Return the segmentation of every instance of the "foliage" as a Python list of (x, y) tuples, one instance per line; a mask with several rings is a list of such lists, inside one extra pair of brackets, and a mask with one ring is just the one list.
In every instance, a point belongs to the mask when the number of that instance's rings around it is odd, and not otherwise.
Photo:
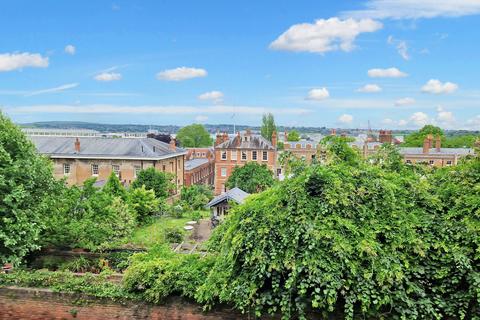
[(283, 167), (285, 176), (288, 177), (292, 175), (294, 176), (303, 172), (308, 165), (306, 161), (303, 159), (296, 157), (291, 151), (287, 151), (280, 154), (279, 161), (280, 165)]
[(83, 273), (92, 271), (92, 268), (96, 267), (95, 262), (82, 256), (63, 263), (60, 267), (60, 270), (64, 271), (77, 272)]
[(193, 186), (186, 187), (184, 186), (181, 191), (181, 200), (183, 204), (192, 210), (200, 210), (204, 209), (205, 205), (213, 198), (213, 191), (208, 186), (202, 185), (191, 185)]
[(349, 165), (356, 165), (360, 163), (360, 158), (358, 152), (352, 148), (348, 146), (348, 137), (329, 136), (328, 139), (323, 138), (321, 145), (326, 146), (328, 161), (334, 163), (345, 163)]
[(442, 145), (445, 141), (445, 136), (443, 130), (439, 127), (432, 125), (426, 125), (418, 131), (410, 134), (405, 137), (405, 140), (402, 146), (409, 147), (419, 147), (423, 146), (423, 143), (427, 135), (431, 134), (434, 138), (438, 135), (442, 136), (441, 137)]
[(260, 192), (272, 186), (274, 183), (273, 173), (268, 168), (265, 164), (260, 165), (256, 162), (248, 162), (243, 166), (239, 167), (235, 167), (232, 172), (226, 183), (227, 188), (231, 189), (237, 187), (248, 193), (255, 193)]
[(50, 195), (55, 197), (54, 190), (55, 182), (53, 178), (51, 164), (47, 159), (37, 155), (34, 145), (26, 137), (7, 117), (0, 113), (0, 239), (0, 263), (11, 263), (18, 264), (25, 255), (31, 251), (39, 248), (38, 240), (44, 225), (43, 217), (47, 213), (49, 208), (46, 202)]
[(75, 275), (69, 272), (36, 271), (32, 272), (21, 270), (16, 270), (15, 272), (7, 274), (0, 274), (0, 286), (10, 286), (33, 287), (48, 288), (56, 292), (81, 293), (102, 298), (108, 298), (114, 300), (138, 300), (140, 297), (123, 289), (120, 284), (109, 282), (106, 275), (97, 275), (87, 274), (83, 276)]
[(172, 175), (164, 172), (161, 172), (152, 167), (146, 169), (139, 172), (137, 178), (133, 182), (131, 186), (134, 189), (141, 188), (145, 185), (145, 189), (154, 191), (156, 197), (160, 199), (164, 199), (168, 197), (171, 191), (174, 187), (172, 181)]
[(48, 205), (51, 211), (44, 218), (46, 226), (41, 238), (41, 243), (46, 246), (81, 248), (85, 248), (93, 250), (103, 247), (113, 240), (121, 238), (131, 233), (136, 224), (135, 211), (119, 197), (114, 197), (104, 190), (100, 190), (93, 187), (94, 179), (85, 181), (83, 188), (79, 188), (75, 186), (69, 188), (62, 185), (57, 185), (56, 197), (49, 200)]
[(278, 141), (277, 144), (277, 150), (284, 150), (284, 142), (280, 141)]
[(127, 192), (125, 188), (122, 184), (119, 179), (115, 174), (116, 173), (112, 172), (109, 177), (106, 183), (103, 187), (103, 191), (108, 194), (115, 197), (119, 197), (123, 200), (127, 200)]
[(256, 314), (281, 312), (284, 318), (304, 318), (308, 309), (326, 316), (336, 313), (338, 318), (439, 319), (445, 318), (480, 319), (480, 295), (478, 290), (480, 281), (480, 236), (480, 160), (476, 159), (460, 166), (419, 174), (409, 166), (399, 168), (393, 152), (387, 152), (392, 158), (374, 165), (356, 159), (352, 161), (341, 143), (335, 149), (337, 158), (345, 160), (306, 168), (304, 172), (260, 194), (250, 196), (244, 204), (231, 210), (228, 218), (215, 232), (209, 248), (217, 254), (214, 265), (205, 282), (197, 293), (198, 301), (209, 304), (230, 303), (244, 311), (254, 309)]
[(181, 229), (177, 227), (172, 227), (174, 228), (167, 228), (165, 231), (165, 236), (166, 242), (171, 243), (180, 243), (183, 241), (184, 235), (184, 234)]
[(182, 147), (207, 147), (211, 146), (213, 142), (208, 132), (203, 125), (199, 124), (194, 124), (183, 127), (177, 133), (176, 137), (180, 142)]
[(288, 132), (288, 141), (292, 142), (299, 141), (300, 141), (300, 135), (298, 131), (294, 130), (291, 130), (293, 131)]
[(275, 130), (276, 132), (276, 127), (274, 117), (272, 113), (265, 113), (267, 114), (263, 114), (262, 119), (261, 133), (262, 137), (263, 137), (269, 141), (272, 141), (272, 135)]
[(199, 286), (204, 282), (204, 278), (214, 261), (212, 257), (203, 257), (193, 254), (179, 254), (171, 252), (167, 247), (157, 247), (147, 253), (137, 254), (132, 257), (132, 263), (125, 273), (124, 280), (124, 286), (130, 292), (136, 294), (140, 294), (143, 300), (156, 303), (164, 301), (165, 298), (172, 295), (179, 295), (188, 298), (193, 298)]
[(136, 215), (138, 221), (143, 222), (148, 218), (159, 212), (161, 204), (161, 200), (156, 198), (154, 190), (147, 190), (143, 184), (140, 188), (132, 188), (128, 195), (128, 202), (135, 211)]

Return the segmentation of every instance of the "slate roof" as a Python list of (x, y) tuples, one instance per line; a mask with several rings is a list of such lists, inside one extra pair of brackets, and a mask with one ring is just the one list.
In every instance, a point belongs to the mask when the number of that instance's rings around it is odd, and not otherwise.
[(113, 138), (91, 137), (79, 137), (80, 145), (80, 152), (76, 152), (75, 145), (76, 137), (29, 136), (29, 138), (34, 144), (38, 152), (53, 158), (115, 159), (138, 160), (158, 160), (186, 154), (186, 150), (176, 147), (174, 151), (170, 149), (170, 145), (152, 138)]
[(185, 161), (185, 169), (186, 171), (195, 169), (196, 168), (209, 162), (209, 160), (205, 158), (198, 158), (194, 159)]
[(225, 201), (233, 200), (234, 201), (240, 204), (244, 203), (246, 196), (247, 198), (250, 194), (244, 191), (237, 187), (234, 188), (222, 194), (217, 196), (209, 202), (206, 206), (206, 208), (209, 208)]
[(316, 149), (317, 145), (318, 144), (313, 141), (302, 140), (298, 141), (294, 141), (286, 142), (284, 144), (289, 146), (291, 149), (295, 149), (298, 144), (300, 145), (300, 148), (305, 149), (306, 149), (307, 145), (310, 145), (312, 149)]
[[(436, 148), (431, 148), (428, 154), (424, 154), (426, 155), (460, 155), (464, 156), (469, 155), (474, 155), (474, 149), (468, 148), (441, 148), (439, 153), (436, 150)], [(421, 155), (425, 153), (423, 153), (423, 148), (417, 147), (400, 147), (399, 150), (400, 154), (404, 154), (402, 155), (409, 154)]]
[(240, 138), (236, 136), (216, 146), (215, 148), (226, 149), (254, 149), (275, 150), (274, 146), (272, 146), (271, 142), (259, 135), (250, 135), (246, 142), (243, 134)]

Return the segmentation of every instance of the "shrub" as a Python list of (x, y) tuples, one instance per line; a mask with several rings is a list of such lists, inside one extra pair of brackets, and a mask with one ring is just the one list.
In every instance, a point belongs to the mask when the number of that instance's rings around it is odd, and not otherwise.
[(190, 210), (200, 210), (204, 209), (206, 204), (213, 198), (213, 191), (209, 187), (202, 185), (193, 185), (188, 187), (183, 187), (181, 191), (181, 200), (182, 204)]
[(180, 243), (182, 242), (184, 237), (184, 233), (180, 229), (176, 228), (167, 228), (165, 231), (165, 240), (169, 243)]
[(230, 189), (237, 187), (248, 193), (255, 193), (263, 191), (270, 187), (274, 184), (273, 172), (264, 164), (261, 165), (255, 162), (248, 162), (243, 166), (239, 167), (235, 167), (232, 172), (225, 185)]
[(156, 198), (153, 190), (146, 190), (145, 185), (140, 188), (134, 189), (132, 188), (128, 196), (128, 201), (131, 206), (135, 210), (138, 221), (145, 222), (148, 217), (150, 217), (159, 212), (161, 200)]
[(146, 169), (139, 172), (137, 178), (133, 182), (131, 186), (134, 189), (142, 188), (142, 186), (145, 186), (145, 189), (154, 191), (156, 197), (160, 199), (166, 199), (170, 195), (170, 191), (174, 189), (172, 182), (173, 175), (163, 172), (161, 172), (152, 167)]

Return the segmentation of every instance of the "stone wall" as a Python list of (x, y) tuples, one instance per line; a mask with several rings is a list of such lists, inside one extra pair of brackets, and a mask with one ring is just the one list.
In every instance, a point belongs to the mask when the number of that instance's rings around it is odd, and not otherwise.
[(143, 303), (125, 302), (115, 302), (76, 294), (56, 293), (46, 289), (8, 287), (0, 289), (0, 320), (17, 320), (26, 319), (33, 320), (68, 319), (91, 320), (107, 320), (114, 319), (121, 320), (126, 319), (184, 320), (211, 320), (254, 319), (229, 309), (219, 309), (206, 313), (202, 312), (201, 306), (178, 299), (173, 299), (164, 305), (151, 305)]

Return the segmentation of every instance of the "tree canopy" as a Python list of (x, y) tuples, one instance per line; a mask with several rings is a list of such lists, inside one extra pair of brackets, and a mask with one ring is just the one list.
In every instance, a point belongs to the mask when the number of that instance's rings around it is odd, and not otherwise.
[(477, 140), (480, 139), (480, 136), (466, 133), (457, 135), (446, 135), (444, 131), (440, 128), (436, 126), (430, 125), (426, 125), (418, 131), (410, 134), (405, 137), (405, 141), (401, 146), (410, 147), (419, 147), (423, 146), (423, 143), (426, 136), (430, 134), (435, 138), (438, 134), (441, 138), (441, 143), (442, 147), (451, 148), (458, 148), (467, 147), (472, 148)]
[(274, 184), (273, 172), (264, 164), (261, 165), (255, 162), (250, 162), (243, 165), (245, 166), (235, 167), (232, 172), (226, 183), (227, 188), (231, 189), (237, 187), (248, 193), (255, 193), (260, 192), (266, 189)]
[(300, 136), (299, 132), (295, 130), (291, 130), (293, 131), (288, 132), (288, 141), (295, 142), (295, 141), (299, 141), (301, 137)]
[(39, 248), (38, 242), (40, 233), (44, 227), (43, 218), (48, 209), (46, 202), (54, 188), (55, 181), (52, 172), (52, 167), (49, 160), (37, 154), (34, 146), (27, 138), (18, 127), (13, 124), (7, 117), (0, 113), (0, 233), (0, 263), (17, 263), (29, 252)]
[(145, 189), (154, 191), (156, 197), (160, 199), (164, 199), (168, 197), (171, 191), (174, 187), (171, 181), (173, 177), (167, 173), (161, 172), (152, 167), (146, 169), (139, 172), (137, 178), (133, 182), (131, 186), (135, 189), (145, 186)]
[(208, 132), (203, 125), (199, 124), (194, 124), (183, 127), (177, 133), (176, 137), (180, 142), (182, 147), (208, 147), (212, 145), (212, 140)]
[(263, 114), (262, 118), (261, 135), (266, 139), (270, 141), (272, 141), (272, 135), (275, 130), (276, 132), (276, 127), (274, 117), (272, 113), (265, 113), (267, 114)]

